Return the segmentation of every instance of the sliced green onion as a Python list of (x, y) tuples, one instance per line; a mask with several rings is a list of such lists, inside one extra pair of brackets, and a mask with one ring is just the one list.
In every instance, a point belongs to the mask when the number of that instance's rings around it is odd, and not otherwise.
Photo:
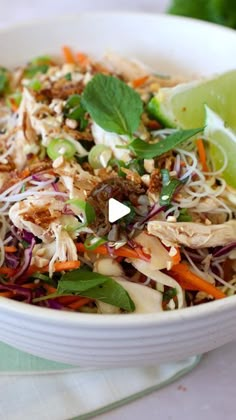
[(36, 66), (43, 65), (50, 65), (52, 61), (50, 56), (46, 55), (42, 56), (41, 56), (34, 58), (31, 62), (31, 64)]
[(180, 210), (179, 215), (177, 219), (177, 222), (191, 222), (192, 220), (192, 216), (188, 213), (188, 209), (184, 208), (183, 208), (181, 209)]
[(76, 153), (76, 149), (73, 143), (68, 140), (63, 139), (59, 138), (58, 138), (51, 140), (48, 147), (47, 148), (47, 153), (49, 157), (53, 160), (57, 159), (58, 157), (62, 156), (66, 159), (70, 160), (74, 155)]
[(36, 279), (38, 279), (44, 282), (49, 284), (54, 285), (54, 281), (47, 276), (39, 272), (37, 272), (33, 273), (30, 277)]
[(167, 186), (169, 184), (170, 180), (170, 174), (168, 169), (162, 169), (161, 172), (162, 178), (162, 182), (163, 186)]
[(33, 79), (28, 85), (28, 88), (29, 86), (32, 90), (36, 91), (40, 91), (42, 87), (42, 86), (41, 82), (37, 79)]
[(108, 241), (102, 238), (96, 237), (90, 237), (85, 240), (84, 245), (87, 250), (94, 250), (99, 246), (107, 242)]
[(92, 148), (89, 153), (88, 157), (88, 161), (92, 168), (95, 169), (106, 168), (112, 156), (112, 151), (109, 147), (102, 144), (98, 144), (93, 147)]
[(88, 202), (80, 199), (75, 198), (67, 201), (66, 203), (74, 205), (79, 208), (82, 212), (84, 216), (85, 220), (87, 224), (91, 224), (95, 219), (96, 217), (96, 213), (92, 205)]
[(175, 194), (177, 188), (181, 185), (183, 185), (183, 183), (177, 179), (171, 179), (168, 184), (163, 186), (161, 191), (160, 196), (159, 202), (161, 206), (167, 205), (171, 204), (172, 199), (174, 194)]
[(86, 128), (88, 124), (88, 120), (85, 117), (86, 111), (81, 102), (81, 96), (78, 94), (74, 94), (69, 97), (65, 105), (64, 110), (64, 114), (67, 118), (75, 120), (80, 123), (80, 129), (82, 132)]

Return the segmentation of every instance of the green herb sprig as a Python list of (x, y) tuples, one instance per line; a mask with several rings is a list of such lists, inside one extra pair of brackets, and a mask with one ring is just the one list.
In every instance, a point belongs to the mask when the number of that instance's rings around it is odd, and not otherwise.
[(131, 136), (137, 129), (139, 125), (143, 108), (142, 100), (137, 92), (131, 88), (124, 82), (113, 76), (108, 76), (101, 74), (97, 74), (93, 78), (86, 86), (82, 95), (82, 103), (93, 119), (97, 124), (105, 130), (110, 132), (114, 132), (121, 135), (125, 134)]
[(138, 138), (130, 142), (127, 146), (137, 157), (144, 159), (149, 159), (160, 156), (163, 154), (172, 150), (182, 143), (190, 139), (190, 138), (203, 131), (204, 127), (199, 128), (184, 130), (179, 130), (170, 135), (163, 140), (161, 140), (157, 143), (151, 144), (144, 141)]

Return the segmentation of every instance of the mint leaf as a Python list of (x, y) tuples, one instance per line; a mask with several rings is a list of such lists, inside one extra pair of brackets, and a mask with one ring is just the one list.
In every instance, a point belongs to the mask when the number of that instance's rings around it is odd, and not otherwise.
[(185, 141), (189, 139), (195, 135), (203, 131), (204, 127), (200, 128), (185, 130), (180, 130), (175, 132), (164, 139), (155, 144), (151, 144), (139, 139), (136, 139), (129, 143), (128, 146), (139, 158), (148, 159), (161, 156), (163, 154), (173, 149)]
[(93, 78), (86, 86), (82, 95), (82, 103), (95, 122), (106, 131), (113, 132), (120, 134), (124, 134), (131, 135), (135, 132), (139, 125), (143, 107), (142, 101), (137, 92), (131, 88), (125, 83), (113, 76), (108, 76), (101, 74), (97, 74)]
[(130, 312), (134, 311), (135, 307), (134, 303), (127, 292), (123, 287), (110, 277), (102, 275), (98, 273), (92, 272), (87, 272), (79, 269), (67, 273), (63, 275), (61, 279), (58, 283), (57, 294), (73, 294), (83, 296), (90, 298), (101, 300), (102, 302), (110, 304)]

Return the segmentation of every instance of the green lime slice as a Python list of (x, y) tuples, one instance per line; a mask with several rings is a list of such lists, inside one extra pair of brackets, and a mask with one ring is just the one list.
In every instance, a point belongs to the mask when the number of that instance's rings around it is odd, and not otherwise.
[(206, 120), (206, 127), (203, 134), (215, 143), (210, 142), (210, 152), (211, 160), (216, 171), (222, 168), (225, 160), (224, 155), (225, 154), (227, 158), (227, 165), (225, 169), (221, 175), (230, 186), (236, 188), (236, 136), (234, 132), (230, 129), (225, 126), (223, 119), (209, 108), (210, 107), (205, 106)]
[(199, 127), (205, 124), (205, 113), (204, 106), (205, 104), (220, 116), (224, 121), (226, 125), (236, 130), (236, 70), (233, 70), (210, 79), (205, 79), (188, 83), (180, 84), (173, 88), (164, 88), (160, 89), (157, 95), (151, 99), (148, 105), (148, 110), (151, 115), (156, 118), (167, 127), (174, 127), (178, 126), (186, 129)]

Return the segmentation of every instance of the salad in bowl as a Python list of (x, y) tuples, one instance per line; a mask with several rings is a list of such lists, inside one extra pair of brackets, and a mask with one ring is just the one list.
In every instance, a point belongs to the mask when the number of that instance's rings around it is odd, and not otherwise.
[[(231, 99), (231, 90), (236, 81), (235, 70), (213, 78), (185, 83), (167, 75), (157, 74), (141, 63), (128, 60), (114, 53), (107, 54), (100, 62), (83, 52), (76, 53), (64, 45), (62, 57), (40, 56), (12, 70), (2, 67), (0, 71), (0, 224), (0, 296), (30, 304), (59, 310), (103, 314), (150, 313), (169, 311), (202, 304), (236, 294), (236, 222), (235, 217), (236, 203), (233, 153), (235, 148), (235, 117), (227, 104)], [(109, 216), (109, 202), (112, 198), (128, 207), (128, 214), (112, 223)]]

